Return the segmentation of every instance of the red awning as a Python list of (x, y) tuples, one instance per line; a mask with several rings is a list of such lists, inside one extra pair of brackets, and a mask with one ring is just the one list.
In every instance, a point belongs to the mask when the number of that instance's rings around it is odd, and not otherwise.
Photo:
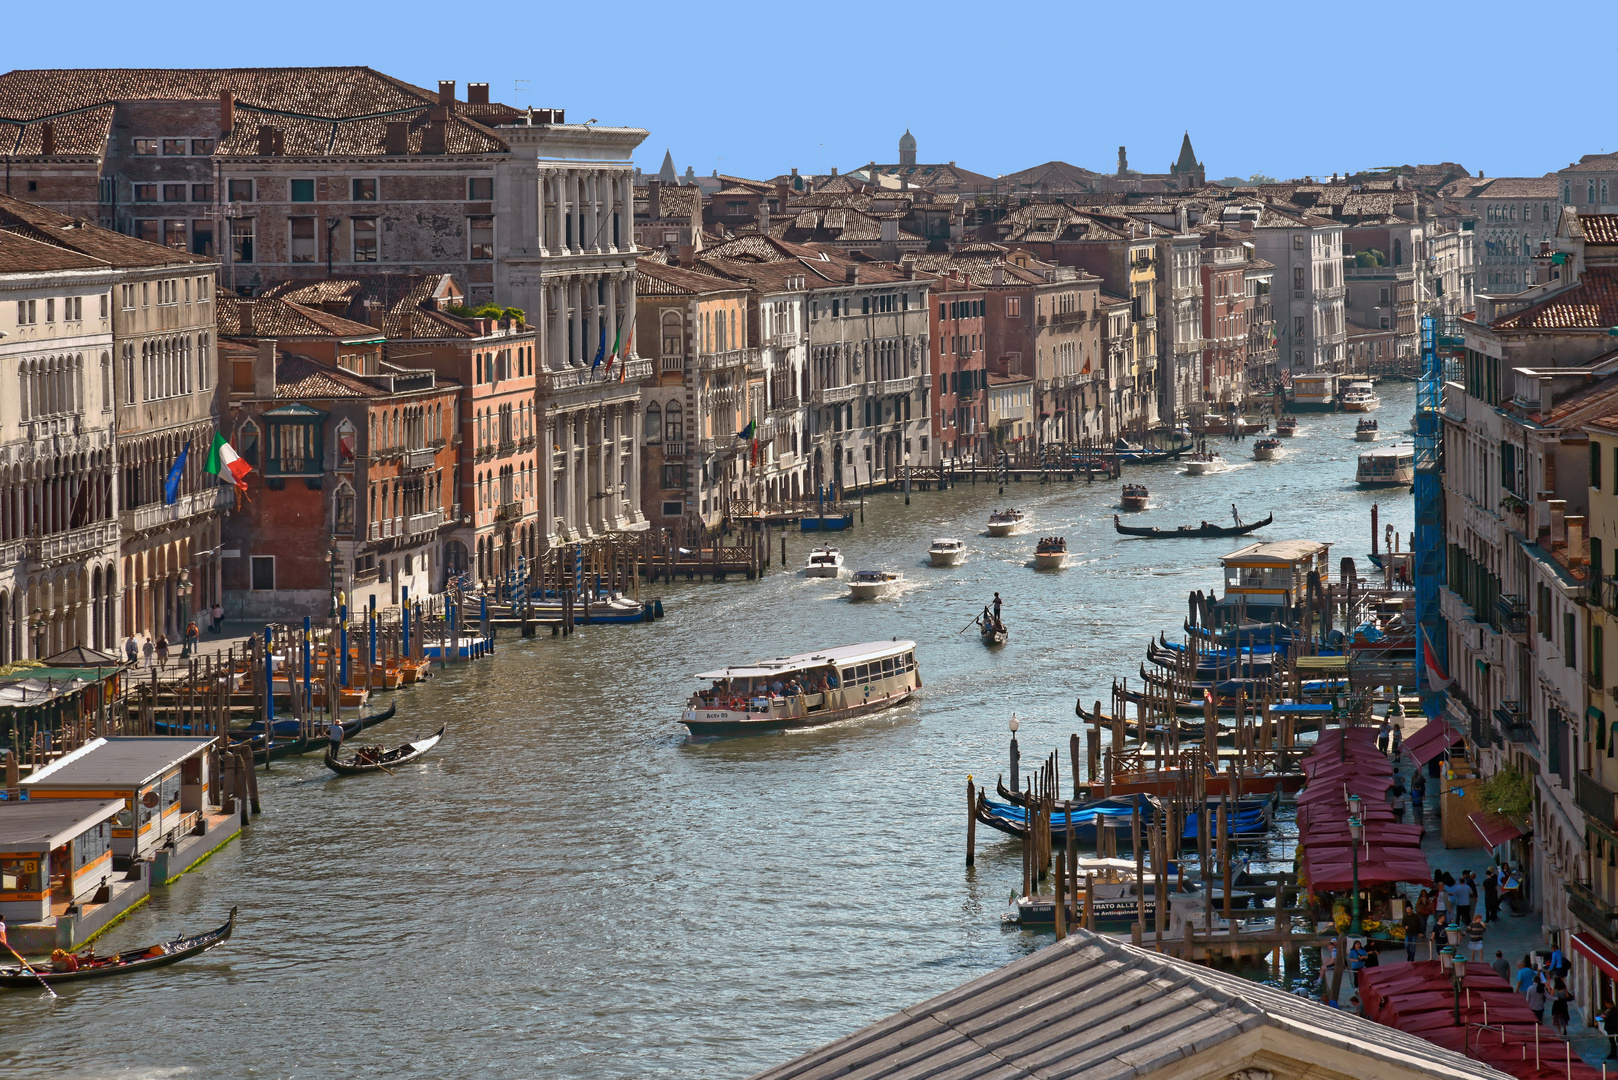
[(1480, 811), (1468, 815), (1468, 819), (1491, 849), (1525, 834), (1524, 830), (1502, 814), (1486, 811)]
[(1584, 955), (1611, 977), (1618, 978), (1618, 954), (1585, 935), (1576, 933), (1570, 936), (1570, 943), (1573, 950)]
[(1402, 743), (1402, 749), (1419, 765), (1424, 765), (1454, 744), (1462, 740), (1462, 735), (1442, 720), (1434, 720), (1428, 722), (1421, 730)]

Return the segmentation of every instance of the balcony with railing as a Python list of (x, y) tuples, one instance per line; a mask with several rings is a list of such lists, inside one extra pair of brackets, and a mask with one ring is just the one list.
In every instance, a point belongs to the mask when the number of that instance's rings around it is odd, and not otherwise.
[(495, 516), (497, 521), (512, 521), (520, 519), (523, 515), (523, 504), (519, 499), (501, 503), (497, 508)]
[(1512, 701), (1503, 701), (1494, 711), (1494, 718), (1506, 740), (1531, 745), (1537, 744), (1537, 739), (1530, 714), (1526, 705)]
[(1503, 594), (1496, 597), (1494, 603), (1495, 613), (1500, 625), (1505, 633), (1520, 636), (1527, 634), (1528, 616), (1528, 604), (1524, 598), (1511, 594)]
[(886, 380), (881, 383), (880, 393), (884, 395), (897, 395), (913, 393), (917, 388), (920, 381), (917, 376)]
[(427, 512), (411, 515), (404, 519), (406, 535), (412, 536), (434, 531), (445, 522), (442, 510), (433, 510)]
[(758, 364), (758, 350), (749, 348), (699, 354), (698, 365), (700, 370), (707, 371), (749, 367)]
[(82, 559), (118, 542), (118, 527), (113, 521), (106, 521), (43, 537), (28, 538), (24, 543), (25, 556), (37, 564), (49, 565)]
[(1569, 912), (1581, 923), (1612, 944), (1618, 944), (1618, 907), (1603, 899), (1585, 884), (1569, 881), (1564, 884), (1567, 892)]
[(432, 448), (426, 447), (409, 449), (403, 452), (402, 465), (406, 471), (421, 471), (433, 467), (435, 460), (435, 454)]
[(821, 388), (814, 391), (811, 398), (815, 404), (824, 405), (836, 404), (851, 401), (858, 397), (860, 392), (860, 384), (850, 384), (842, 386)]
[(173, 505), (157, 503), (121, 510), (119, 516), (120, 528), (126, 533), (139, 533), (168, 524), (180, 522), (218, 508), (227, 508), (234, 505), (235, 497), (234, 489), (221, 485), (215, 485), (209, 488), (179, 496)]
[(665, 461), (683, 459), (687, 452), (687, 445), (684, 439), (666, 439), (661, 442), (662, 456)]

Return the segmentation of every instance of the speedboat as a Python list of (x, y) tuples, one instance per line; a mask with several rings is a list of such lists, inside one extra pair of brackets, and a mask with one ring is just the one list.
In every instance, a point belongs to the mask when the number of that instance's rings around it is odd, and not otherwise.
[(876, 599), (888, 595), (896, 589), (904, 577), (901, 573), (885, 570), (861, 570), (856, 572), (849, 584), (851, 600)]
[(1414, 446), (1410, 442), (1378, 447), (1359, 454), (1356, 476), (1357, 483), (1362, 487), (1388, 487), (1411, 486), (1414, 481)]
[(1283, 416), (1276, 421), (1275, 434), (1280, 437), (1293, 437), (1296, 433), (1298, 426), (1298, 421), (1295, 417)]
[(1379, 437), (1379, 425), (1376, 419), (1366, 418), (1358, 421), (1354, 437), (1356, 441), (1367, 442), (1376, 442)]
[(1273, 461), (1279, 458), (1283, 452), (1283, 445), (1278, 438), (1263, 438), (1254, 443), (1253, 456), (1256, 461)]
[(712, 685), (689, 698), (681, 720), (693, 737), (713, 737), (814, 727), (889, 708), (907, 701), (922, 686), (912, 640), (899, 640), (846, 646), (816, 652), (774, 658), (697, 674)]
[(932, 542), (928, 552), (931, 565), (935, 567), (949, 567), (957, 565), (963, 560), (967, 548), (962, 540), (951, 538), (936, 538)]
[(1365, 381), (1357, 381), (1349, 384), (1347, 390), (1343, 391), (1339, 399), (1341, 407), (1345, 412), (1368, 412), (1380, 406), (1380, 401), (1372, 383)]
[(1040, 539), (1037, 544), (1034, 559), (1036, 569), (1064, 569), (1067, 563), (1067, 546), (1064, 537), (1046, 537)]
[(1184, 472), (1185, 476), (1196, 476), (1209, 475), (1228, 471), (1231, 466), (1219, 453), (1196, 453), (1184, 459), (1186, 467)]
[(1001, 510), (990, 514), (987, 525), (987, 533), (991, 536), (1002, 537), (1010, 535), (1016, 531), (1022, 525), (1026, 518), (1025, 512), (1014, 509)]
[(811, 550), (807, 556), (804, 572), (806, 577), (837, 578), (844, 564), (844, 558), (837, 548), (829, 546), (820, 546)]
[(1122, 510), (1131, 511), (1145, 510), (1149, 495), (1145, 485), (1133, 483), (1123, 485), (1121, 501)]

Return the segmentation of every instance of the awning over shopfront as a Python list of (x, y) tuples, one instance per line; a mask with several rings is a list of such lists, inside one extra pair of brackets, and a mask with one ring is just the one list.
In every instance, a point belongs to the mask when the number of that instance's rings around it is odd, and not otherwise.
[(1488, 847), (1493, 848), (1524, 835), (1525, 831), (1504, 815), (1488, 811), (1480, 811), (1468, 814), (1468, 819), (1483, 839)]
[(1618, 954), (1585, 934), (1575, 933), (1569, 938), (1572, 950), (1584, 956), (1610, 977), (1618, 979)]
[(1463, 736), (1441, 719), (1430, 721), (1417, 733), (1403, 742), (1402, 749), (1419, 765), (1424, 765), (1454, 744), (1460, 742)]

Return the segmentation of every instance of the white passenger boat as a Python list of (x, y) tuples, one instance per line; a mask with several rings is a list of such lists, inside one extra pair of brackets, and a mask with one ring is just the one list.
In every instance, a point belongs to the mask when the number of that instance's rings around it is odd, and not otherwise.
[(1197, 476), (1208, 475), (1225, 472), (1230, 469), (1229, 463), (1220, 455), (1216, 453), (1197, 453), (1182, 459), (1185, 464), (1184, 476)]
[(1359, 413), (1372, 411), (1380, 406), (1380, 399), (1376, 392), (1373, 384), (1367, 381), (1357, 381), (1349, 384), (1348, 388), (1341, 395), (1339, 400), (1343, 411)]
[(928, 552), (931, 565), (935, 567), (949, 567), (957, 565), (962, 561), (966, 552), (966, 547), (963, 541), (953, 538), (936, 538), (932, 542)]
[(777, 658), (696, 674), (696, 678), (709, 681), (711, 685), (690, 697), (681, 720), (693, 737), (736, 735), (819, 726), (892, 707), (909, 699), (922, 686), (913, 641), (898, 640), (853, 645)]
[(821, 546), (811, 550), (807, 556), (804, 572), (806, 577), (836, 578), (843, 567), (844, 559), (837, 547)]
[(1414, 464), (1415, 448), (1410, 442), (1391, 445), (1381, 446), (1363, 452), (1359, 455), (1356, 479), (1360, 487), (1382, 487), (1411, 486), (1414, 481)]
[(1017, 531), (1026, 519), (1024, 512), (1014, 509), (993, 512), (988, 519), (987, 528), (988, 535), (1000, 537), (1007, 536)]
[(896, 590), (904, 576), (899, 572), (884, 570), (861, 570), (856, 572), (849, 584), (851, 600), (876, 599), (887, 595)]
[(1262, 439), (1256, 441), (1253, 448), (1253, 456), (1256, 461), (1274, 461), (1283, 455), (1284, 451), (1283, 445), (1279, 439), (1271, 437)]
[(1377, 419), (1365, 418), (1358, 421), (1354, 437), (1356, 441), (1367, 442), (1376, 442), (1379, 438), (1379, 425)]
[(1318, 411), (1335, 409), (1337, 404), (1336, 385), (1340, 376), (1333, 374), (1311, 374), (1307, 375), (1295, 375), (1292, 380), (1292, 411)]
[(1051, 569), (1064, 569), (1067, 564), (1068, 552), (1064, 537), (1045, 537), (1038, 541), (1034, 557), (1035, 568), (1044, 570)]

